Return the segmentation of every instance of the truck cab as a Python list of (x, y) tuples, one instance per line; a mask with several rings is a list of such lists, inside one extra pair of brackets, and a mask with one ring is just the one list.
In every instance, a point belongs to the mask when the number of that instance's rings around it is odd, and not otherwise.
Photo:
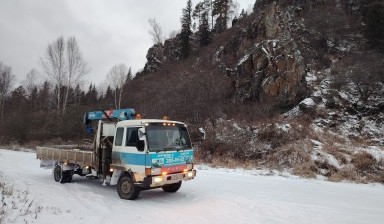
[(192, 179), (196, 176), (196, 170), (193, 169), (193, 149), (187, 128), (185, 124), (177, 121), (149, 119), (141, 119), (137, 120), (127, 120), (118, 122), (116, 126), (112, 148), (110, 170), (112, 174), (110, 185), (117, 185), (117, 189), (120, 197), (124, 199), (135, 199), (139, 194), (140, 190), (162, 187), (165, 192), (176, 192), (180, 187), (183, 180), (186, 181)]

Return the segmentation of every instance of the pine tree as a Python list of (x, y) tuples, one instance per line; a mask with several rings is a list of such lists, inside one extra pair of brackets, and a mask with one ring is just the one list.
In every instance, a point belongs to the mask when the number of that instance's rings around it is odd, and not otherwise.
[(185, 58), (189, 56), (191, 49), (191, 40), (192, 32), (191, 28), (192, 22), (191, 15), (192, 17), (192, 5), (191, 0), (188, 0), (186, 8), (183, 9), (182, 17), (181, 19), (181, 23), (182, 27), (180, 35), (181, 47), (181, 56)]
[(51, 91), (50, 84), (48, 81), (45, 81), (43, 84), (42, 88), (39, 91), (38, 95), (38, 99), (39, 109), (42, 110), (48, 110), (51, 105), (51, 100), (50, 102), (51, 97), (50, 92)]
[(80, 86), (81, 85), (77, 84), (75, 90), (74, 89), (75, 104), (76, 104), (80, 105), (81, 103), (82, 89), (81, 91)]
[(247, 15), (247, 13), (243, 8), (240, 14), (239, 20), (240, 18), (240, 20), (245, 18)]
[(209, 29), (208, 15), (207, 12), (204, 12), (202, 16), (202, 20), (200, 25), (199, 28), (200, 45), (203, 46), (205, 46), (209, 44), (211, 40), (211, 33)]
[(36, 86), (32, 89), (32, 90), (29, 96), (29, 100), (30, 106), (33, 111), (36, 111), (38, 108), (38, 90)]
[(95, 85), (91, 83), (88, 89), (88, 91), (85, 96), (86, 100), (86, 104), (89, 105), (94, 106), (96, 105), (98, 100), (97, 95), (98, 95)]
[(233, 1), (231, 0), (214, 0), (213, 5), (213, 10), (212, 14), (215, 16), (217, 16), (216, 21), (214, 28), (215, 31), (219, 33), (221, 33), (227, 29), (227, 22), (229, 17), (229, 13), (230, 7), (233, 3)]
[[(192, 15), (193, 18), (198, 20), (199, 27), (202, 24), (204, 17), (206, 17), (209, 25), (209, 18), (212, 14), (212, 0), (203, 0), (196, 5)], [(213, 19), (212, 17), (212, 22), (211, 27), (213, 27)], [(206, 16), (203, 14), (206, 13)]]

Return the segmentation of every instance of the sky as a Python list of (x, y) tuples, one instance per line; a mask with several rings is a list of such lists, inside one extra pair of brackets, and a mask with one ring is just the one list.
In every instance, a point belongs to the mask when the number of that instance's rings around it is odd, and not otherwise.
[[(25, 75), (33, 69), (41, 70), (40, 59), (44, 54), (48, 45), (62, 36), (66, 38), (74, 36), (77, 40), (84, 59), (90, 67), (90, 71), (85, 78), (86, 83), (94, 83), (99, 84), (105, 81), (109, 71), (115, 64), (124, 63), (135, 73), (145, 66), (147, 50), (154, 44), (148, 32), (151, 28), (147, 19), (154, 18), (160, 25), (167, 38), (171, 32), (180, 30), (180, 19), (182, 10), (186, 5), (187, 0), (75, 0), (0, 0), (0, 61), (12, 68), (13, 73), (17, 79), (16, 83), (20, 83), (25, 79)], [(250, 9), (256, 0), (238, 0), (240, 7), (240, 12), (242, 8)], [(199, 0), (193, 0), (193, 7)], [(45, 77), (41, 75), (41, 81)]]

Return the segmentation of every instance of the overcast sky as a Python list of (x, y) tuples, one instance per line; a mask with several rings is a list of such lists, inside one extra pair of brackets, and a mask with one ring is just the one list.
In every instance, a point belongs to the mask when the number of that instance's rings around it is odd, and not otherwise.
[[(146, 62), (147, 49), (153, 45), (149, 32), (150, 28), (148, 18), (154, 18), (162, 27), (164, 34), (168, 36), (171, 32), (180, 29), (180, 19), (182, 10), (186, 5), (187, 0), (32, 0), (0, 0), (0, 61), (12, 67), (13, 74), (17, 77), (18, 82), (22, 81), (30, 70), (34, 68), (40, 70), (39, 60), (44, 54), (48, 45), (62, 35), (66, 38), (73, 36), (77, 39), (81, 51), (91, 70), (86, 77), (86, 83), (92, 82), (98, 84), (106, 80), (106, 75), (112, 66), (119, 63), (124, 63), (131, 68), (134, 73), (143, 68)], [(256, 0), (238, 0), (242, 8), (250, 8)]]

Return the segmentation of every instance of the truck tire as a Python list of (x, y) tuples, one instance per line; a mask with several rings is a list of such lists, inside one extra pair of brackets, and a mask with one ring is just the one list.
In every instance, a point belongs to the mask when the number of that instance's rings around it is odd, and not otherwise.
[(62, 170), (61, 165), (57, 164), (54, 169), (53, 172), (54, 177), (55, 181), (61, 183), (65, 183), (64, 173)]
[(73, 175), (72, 171), (64, 171), (63, 173), (64, 177), (62, 178), (64, 178), (64, 182), (66, 183), (70, 183), (72, 180)]
[(180, 189), (182, 182), (183, 181), (178, 181), (180, 182), (172, 184), (165, 185), (161, 188), (166, 192), (173, 193), (178, 191)]
[(117, 191), (121, 199), (130, 200), (134, 200), (139, 196), (140, 192), (140, 188), (136, 186), (135, 185), (130, 175), (126, 174), (125, 174), (121, 176), (120, 177), (117, 184)]

